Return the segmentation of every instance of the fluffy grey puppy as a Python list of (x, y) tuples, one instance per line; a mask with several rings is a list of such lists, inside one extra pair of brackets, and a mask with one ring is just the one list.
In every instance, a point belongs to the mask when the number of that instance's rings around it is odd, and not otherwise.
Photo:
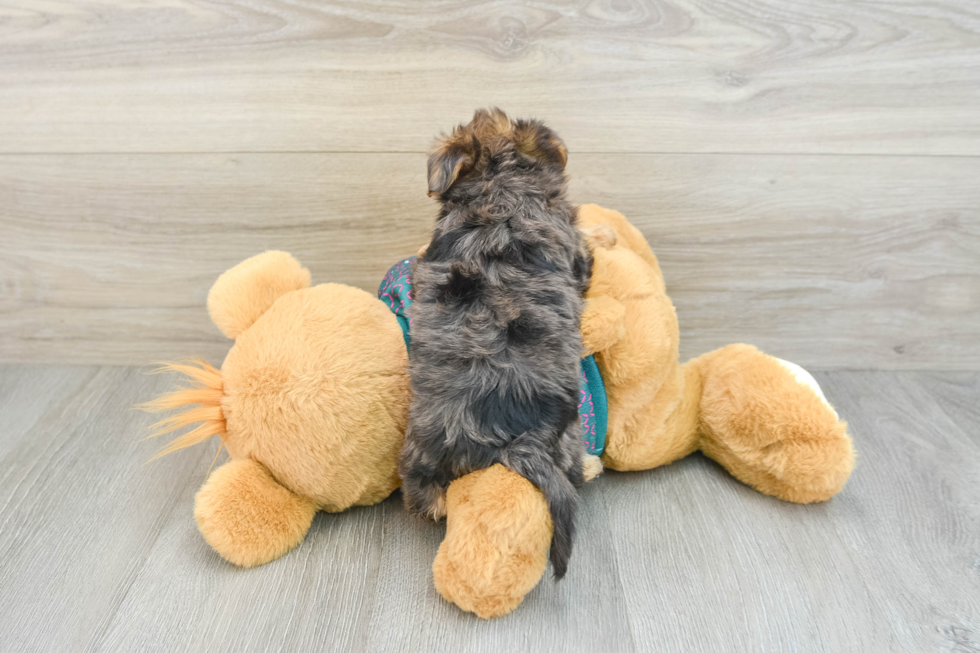
[(399, 468), (406, 509), (439, 520), (445, 515), (445, 491), (453, 479), (499, 462), (534, 483), (545, 495), (555, 528), (549, 556), (557, 579), (564, 577), (571, 552), (578, 498), (575, 488), (583, 483), (583, 444), (578, 406), (581, 345), (579, 322), (591, 270), (591, 257), (575, 225), (576, 211), (565, 199), (566, 149), (559, 138), (539, 121), (510, 120), (499, 109), (477, 111), (469, 125), (461, 125), (435, 149), (428, 162), (429, 193), (442, 203), (431, 242), (416, 263), (413, 275), (411, 362), (412, 401), (409, 426)]

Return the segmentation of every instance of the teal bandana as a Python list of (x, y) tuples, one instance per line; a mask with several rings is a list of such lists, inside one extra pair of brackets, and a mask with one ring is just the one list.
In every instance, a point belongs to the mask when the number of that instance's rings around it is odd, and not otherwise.
[[(603, 381), (593, 355), (589, 355), (581, 360), (580, 371), (581, 375), (579, 403), (578, 407), (583, 427), (583, 441), (589, 454), (602, 455), (606, 438), (608, 407)], [(390, 268), (379, 287), (378, 296), (396, 316), (402, 331), (406, 345), (410, 350), (411, 342), (411, 320), (408, 316), (408, 310), (412, 303), (411, 265), (416, 256), (400, 261)]]

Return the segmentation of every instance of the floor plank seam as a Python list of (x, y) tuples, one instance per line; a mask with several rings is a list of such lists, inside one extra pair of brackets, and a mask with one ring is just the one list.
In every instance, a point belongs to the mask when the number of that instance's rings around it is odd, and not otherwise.
[[(637, 644), (637, 634), (632, 620), (630, 611), (626, 602), (628, 598), (620, 569), (621, 565), (619, 560), (620, 552), (617, 547), (610, 528), (608, 533), (611, 545), (611, 562), (615, 571), (615, 578), (616, 582), (624, 601), (625, 610), (623, 615), (629, 629), (629, 640), (632, 646), (632, 651), (638, 651), (642, 650)], [(605, 495), (608, 490), (605, 486), (599, 485), (597, 493), (600, 499), (606, 518), (607, 526), (611, 511)], [(602, 480), (601, 475), (598, 480)]]
[[(54, 375), (34, 367), (13, 370), (0, 388), (0, 415), (14, 417), (3, 460), (18, 468), (2, 487), (7, 493), (19, 482), (20, 511), (0, 533), (0, 604), (0, 649), (5, 650), (360, 650), (661, 650), (804, 651), (968, 650), (980, 634), (980, 609), (975, 592), (980, 548), (976, 474), (979, 373), (820, 372), (815, 376), (829, 400), (848, 421), (860, 460), (844, 491), (827, 502), (798, 506), (756, 493), (700, 453), (654, 471), (621, 474), (611, 470), (584, 490), (579, 561), (597, 561), (556, 586), (545, 577), (511, 615), (487, 622), (444, 601), (432, 586), (431, 563), (445, 530), (407, 522), (397, 494), (381, 504), (336, 515), (322, 513), (301, 547), (271, 565), (247, 572), (231, 569), (201, 539), (187, 507), (219, 445), (216, 441), (140, 469), (155, 447), (137, 437), (149, 416), (124, 411), (142, 395), (159, 391), (167, 379), (143, 377), (135, 369), (91, 368)], [(22, 399), (38, 392), (35, 405)]]
[(373, 572), (373, 578), (370, 584), (370, 595), (362, 591), (359, 624), (359, 633), (351, 639), (353, 651), (366, 651), (370, 638), (373, 615), (377, 600), (377, 596), (381, 581), (380, 575), (388, 530), (388, 519), (390, 499), (390, 495), (376, 506), (368, 506), (360, 509), (368, 509), (377, 508), (381, 514), (375, 518), (380, 529), (378, 551), (377, 557), (373, 561), (375, 565), (373, 569), (365, 565), (364, 578), (366, 583), (369, 572)]
[[(153, 533), (144, 554), (133, 568), (125, 583), (125, 589), (112, 607), (111, 616), (107, 615), (93, 633), (85, 650), (90, 651), (104, 650), (105, 638), (115, 623), (121, 608), (135, 585), (137, 580), (153, 554), (160, 537), (181, 503), (181, 498), (188, 485), (192, 483), (197, 484), (199, 480), (192, 471), (178, 490), (174, 492), (170, 504), (166, 510), (160, 512), (160, 516), (154, 523)], [(186, 468), (193, 471), (201, 466), (201, 461), (208, 453), (205, 447), (202, 447), (193, 463)]]
[[(17, 494), (23, 482), (32, 476), (32, 472), (43, 462), (48, 463), (67, 442), (62, 441), (48, 458), (40, 456), (34, 460), (31, 467), (25, 472), (24, 476), (11, 491), (3, 506), (0, 506), (0, 514), (6, 514), (4, 521), (0, 526), (0, 532), (5, 532), (7, 526), (23, 499), (27, 494), (15, 503), (11, 504)], [(51, 412), (47, 412), (36, 421), (26, 432), (24, 437), (29, 438), (33, 432), (47, 422), (59, 422), (63, 416), (79, 397), (84, 395), (85, 391), (91, 388), (91, 383), (83, 383), (52, 410), (57, 416), (51, 416)], [(99, 398), (109, 393), (111, 389), (111, 384), (103, 384)], [(96, 369), (90, 378), (95, 378), (100, 371)]]

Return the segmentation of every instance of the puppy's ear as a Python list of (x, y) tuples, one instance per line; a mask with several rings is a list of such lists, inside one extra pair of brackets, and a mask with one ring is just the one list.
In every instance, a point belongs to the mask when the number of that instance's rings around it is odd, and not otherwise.
[(480, 143), (474, 135), (468, 135), (463, 138), (454, 137), (440, 144), (430, 156), (428, 162), (428, 193), (430, 197), (443, 194), (449, 189), (461, 174), (465, 174), (475, 163), (479, 157)]
[(497, 134), (505, 134), (509, 132), (511, 128), (511, 122), (505, 113), (500, 109), (496, 107), (492, 107), (488, 109), (479, 109), (475, 111), (474, 116), (469, 126), (474, 133), (482, 136), (488, 139)]
[(567, 162), (567, 150), (562, 140), (549, 128), (537, 120), (517, 120), (514, 129), (515, 143), (518, 150), (524, 154), (538, 160), (560, 165), (563, 170)]

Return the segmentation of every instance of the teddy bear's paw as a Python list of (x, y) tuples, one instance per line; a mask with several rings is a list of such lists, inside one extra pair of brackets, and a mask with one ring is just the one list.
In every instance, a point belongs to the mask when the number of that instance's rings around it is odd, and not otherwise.
[(701, 449), (707, 456), (716, 460), (737, 478), (766, 494), (797, 503), (824, 502), (842, 489), (853, 470), (855, 453), (846, 423), (840, 420), (811, 375), (801, 368), (767, 355), (748, 345), (732, 344), (696, 359), (703, 379), (701, 399)]
[(829, 402), (815, 379), (807, 370), (796, 364), (776, 357), (773, 357), (781, 366), (790, 372), (797, 382), (811, 390), (824, 405), (833, 413), (835, 417), (839, 418), (837, 412)]
[(196, 496), (194, 515), (200, 531), (208, 543), (226, 560), (242, 567), (251, 567), (264, 564), (279, 557), (299, 544), (306, 535), (317, 509), (313, 502), (290, 491), (277, 482), (263, 465), (253, 460), (242, 459), (231, 461), (217, 468)]
[(601, 295), (587, 299), (581, 318), (580, 325), (583, 348), (583, 356), (606, 350), (613, 346), (625, 336), (625, 318), (626, 310), (624, 305), (614, 298), (606, 295)]
[(604, 224), (597, 224), (590, 226), (581, 228), (580, 230), (584, 237), (586, 242), (591, 250), (598, 248), (609, 248), (615, 246), (617, 242), (617, 234), (611, 226)]
[(603, 472), (604, 468), (600, 457), (586, 453), (583, 463), (583, 472), (584, 480), (588, 482), (594, 479)]

